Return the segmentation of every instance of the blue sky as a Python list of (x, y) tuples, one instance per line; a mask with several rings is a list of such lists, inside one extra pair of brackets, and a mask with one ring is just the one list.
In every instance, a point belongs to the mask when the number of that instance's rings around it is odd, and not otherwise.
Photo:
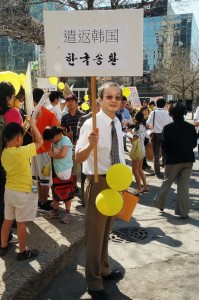
[(172, 5), (172, 6), (174, 9), (175, 13), (179, 14), (188, 13), (194, 13), (194, 16), (197, 23), (199, 29), (199, 1), (197, 0), (193, 1), (195, 0), (187, 0), (187, 4), (188, 3), (185, 7), (184, 5), (180, 10), (180, 6), (178, 5), (179, 6), (175, 5), (177, 6)]

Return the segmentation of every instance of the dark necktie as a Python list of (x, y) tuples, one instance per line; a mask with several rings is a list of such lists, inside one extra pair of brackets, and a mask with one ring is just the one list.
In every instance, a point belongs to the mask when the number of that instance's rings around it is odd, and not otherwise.
[(119, 163), (120, 163), (119, 154), (119, 150), (117, 134), (115, 127), (114, 121), (111, 122), (112, 128), (111, 132), (112, 138), (111, 155), (111, 164), (113, 165)]

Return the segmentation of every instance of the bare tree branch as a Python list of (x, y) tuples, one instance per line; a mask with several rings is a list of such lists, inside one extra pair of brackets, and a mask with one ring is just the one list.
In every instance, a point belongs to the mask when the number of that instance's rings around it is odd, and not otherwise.
[(165, 94), (172, 94), (180, 97), (184, 101), (189, 94), (190, 96), (190, 90), (193, 86), (197, 87), (199, 83), (199, 57), (197, 53), (194, 57), (192, 52), (191, 55), (186, 49), (182, 49), (178, 48), (179, 49), (175, 49), (173, 56), (165, 61), (164, 64), (160, 65), (158, 70), (155, 71), (152, 76), (154, 82), (156, 82), (156, 89), (162, 89)]
[[(44, 45), (44, 30), (42, 20), (39, 20), (36, 13), (35, 19), (32, 15), (31, 9), (35, 8), (34, 9), (34, 13), (38, 10), (38, 14), (45, 9), (47, 9), (48, 5), (50, 4), (54, 6), (54, 10), (61, 10), (65, 9), (74, 10), (90, 10), (108, 7), (112, 9), (132, 7), (133, 4), (137, 8), (141, 8), (145, 6), (150, 4), (157, 7), (163, 4), (162, 0), (104, 0), (82, 0), (78, 1), (72, 0), (7, 0), (0, 0), (0, 37), (9, 37), (15, 39), (21, 39), (28, 43), (34, 43), (40, 45)], [(174, 1), (182, 4), (182, 3), (187, 1), (181, 0)]]

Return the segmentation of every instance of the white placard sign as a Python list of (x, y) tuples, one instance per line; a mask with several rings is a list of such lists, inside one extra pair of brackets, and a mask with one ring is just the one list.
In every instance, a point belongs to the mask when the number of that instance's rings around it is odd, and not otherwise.
[(29, 61), (26, 73), (25, 82), (25, 91), (26, 107), (27, 114), (29, 117), (32, 113), (34, 109), (33, 100), (32, 89), (31, 72), (30, 62)]
[(44, 23), (45, 45), (47, 72), (47, 76), (139, 76), (143, 76), (143, 9), (124, 9), (122, 10), (77, 11), (60, 11), (56, 12), (44, 11)]
[(38, 78), (37, 81), (37, 87), (42, 89), (45, 91), (43, 92), (52, 91), (57, 91), (57, 85), (53, 85), (50, 83), (48, 78)]
[(132, 103), (131, 104), (134, 108), (141, 107), (141, 104), (138, 92), (136, 86), (132, 86), (134, 87), (127, 87), (130, 89), (131, 93), (129, 97), (128, 96), (128, 100)]

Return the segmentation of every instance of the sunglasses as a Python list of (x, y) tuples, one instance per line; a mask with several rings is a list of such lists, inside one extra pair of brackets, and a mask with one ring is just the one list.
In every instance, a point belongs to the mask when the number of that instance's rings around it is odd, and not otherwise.
[(104, 95), (105, 98), (109, 100), (112, 100), (113, 98), (118, 101), (122, 100), (121, 99), (121, 96), (117, 96), (115, 97), (111, 95)]
[(17, 100), (22, 103), (23, 101), (24, 103), (25, 99), (15, 99), (15, 102)]

